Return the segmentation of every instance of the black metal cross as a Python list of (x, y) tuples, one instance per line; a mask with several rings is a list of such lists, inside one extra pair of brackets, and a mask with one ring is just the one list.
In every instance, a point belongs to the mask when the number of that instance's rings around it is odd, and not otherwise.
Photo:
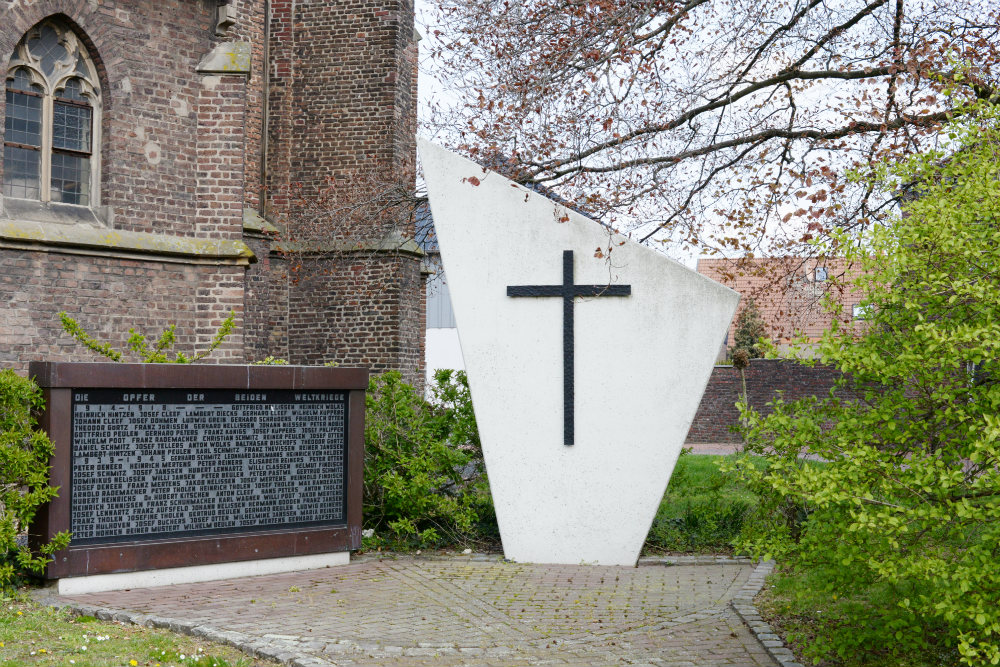
[(564, 250), (563, 255), (563, 283), (559, 285), (541, 285), (507, 286), (508, 297), (563, 297), (563, 350), (564, 372), (564, 445), (570, 446), (574, 444), (574, 311), (573, 306), (575, 297), (629, 296), (631, 292), (631, 285), (575, 285), (573, 275), (573, 250)]

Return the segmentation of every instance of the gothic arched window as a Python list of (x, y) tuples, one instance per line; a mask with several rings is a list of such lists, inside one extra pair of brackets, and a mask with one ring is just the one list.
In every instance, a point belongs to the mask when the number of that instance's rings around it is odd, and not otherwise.
[(96, 70), (85, 46), (68, 26), (54, 19), (47, 19), (29, 30), (16, 47), (7, 70), (2, 192), (5, 197), (90, 206), (98, 205), (97, 188), (99, 181), (100, 88)]

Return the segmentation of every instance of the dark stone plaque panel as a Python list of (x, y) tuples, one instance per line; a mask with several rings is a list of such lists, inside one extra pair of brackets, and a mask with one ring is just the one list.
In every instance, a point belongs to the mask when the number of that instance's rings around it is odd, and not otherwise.
[(37, 515), (28, 535), (34, 545), (43, 544), (60, 531), (72, 531), (71, 546), (57, 553), (45, 572), (47, 579), (326, 553), (360, 548), (364, 444), (364, 393), (368, 383), (367, 369), (287, 366), (252, 366), (35, 362), (28, 367), (47, 400), (40, 422), (56, 446), (51, 462), (51, 483), (59, 488), (59, 496)]
[(234, 532), (251, 529), (345, 524), (347, 414), (345, 392), (211, 390), (195, 391), (169, 390), (127, 391), (77, 388), (73, 393), (71, 528), (75, 545), (132, 539)]

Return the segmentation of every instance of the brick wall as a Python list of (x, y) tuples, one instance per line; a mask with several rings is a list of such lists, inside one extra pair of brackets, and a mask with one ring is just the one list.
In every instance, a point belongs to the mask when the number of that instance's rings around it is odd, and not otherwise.
[[(766, 404), (776, 398), (779, 392), (788, 401), (810, 396), (826, 396), (840, 374), (834, 369), (823, 366), (808, 367), (788, 360), (777, 360), (754, 359), (745, 371), (748, 397), (752, 407), (762, 414), (769, 414)], [(735, 404), (739, 399), (742, 387), (739, 371), (731, 366), (716, 366), (713, 370), (711, 377), (687, 437), (687, 443), (713, 443), (740, 442), (740, 436), (729, 430), (740, 422)]]
[[(405, 218), (338, 215), (343, 206), (339, 196), (351, 189), (353, 198), (375, 197), (379, 188), (412, 184), (415, 156), (416, 91), (416, 48), (411, 0), (345, 0), (334, 4), (326, 0), (272, 0), (271, 58), (266, 189), (270, 216), (291, 231), (304, 224), (313, 226), (303, 235), (311, 244), (346, 242), (355, 247), (377, 247), (391, 234), (413, 237), (412, 222)], [(397, 368), (418, 385), (423, 383), (424, 284), (418, 256), (363, 250), (347, 252), (311, 247), (303, 252), (285, 250), (267, 278), (272, 300), (284, 291), (288, 298), (271, 311), (268, 349), (297, 363), (363, 364), (378, 372)], [(316, 210), (331, 210), (329, 228), (315, 228)]]
[(262, 170), (262, 154), (264, 137), (265, 97), (265, 75), (267, 71), (265, 35), (265, 3), (260, 0), (230, 0), (238, 20), (230, 30), (233, 39), (249, 42), (251, 49), (250, 75), (245, 80), (245, 99), (246, 113), (243, 120), (242, 132), (244, 139), (244, 190), (243, 194), (245, 206), (255, 210), (261, 210)]
[[(0, 366), (25, 372), (29, 360), (72, 361), (97, 361), (101, 358), (87, 350), (62, 331), (58, 313), (64, 310), (97, 339), (109, 342), (117, 349), (124, 349), (130, 326), (151, 336), (157, 336), (170, 324), (177, 324), (177, 343), (173, 349), (189, 354), (205, 347), (230, 311), (242, 312), (243, 266), (204, 266), (5, 250), (0, 250), (0, 292), (8, 300), (0, 320)], [(243, 360), (242, 326), (208, 360), (218, 363), (237, 363)]]
[(278, 259), (272, 257), (269, 251), (271, 241), (262, 235), (246, 235), (244, 239), (257, 258), (257, 263), (247, 267), (244, 282), (244, 345), (248, 361), (259, 361), (270, 355), (281, 358), (288, 357), (280, 351), (272, 351), (269, 339), (274, 323), (275, 306), (271, 303), (274, 296), (274, 287), (270, 278), (274, 267), (270, 265)]
[[(153, 252), (139, 257), (110, 243), (104, 248), (7, 243), (0, 257), (0, 301), (11, 304), (0, 312), (0, 364), (25, 369), (28, 359), (91, 359), (62, 334), (55, 314), (65, 309), (91, 331), (123, 343), (130, 325), (155, 333), (176, 322), (182, 351), (207, 343), (230, 308), (240, 316), (240, 327), (215, 360), (255, 360), (270, 355), (301, 363), (332, 361), (369, 364), (376, 371), (399, 367), (420, 382), (423, 359), (424, 292), (419, 258), (412, 255), (343, 256), (325, 265), (311, 281), (301, 282), (296, 258), (272, 252), (269, 237), (243, 231), (244, 208), (294, 216), (280, 192), (294, 182), (314, 190), (358, 181), (358, 174), (379, 174), (388, 181), (411, 186), (415, 157), (416, 54), (412, 0), (272, 1), (271, 40), (267, 41), (263, 0), (230, 0), (238, 20), (225, 37), (215, 35), (217, 3), (186, 0), (39, 0), (0, 3), (0, 61), (5, 62), (25, 32), (48, 16), (66, 17), (86, 44), (98, 69), (102, 91), (101, 194), (109, 230), (247, 243), (259, 261), (247, 268), (188, 255), (164, 260)], [(197, 65), (218, 43), (241, 40), (250, 43), (250, 73), (199, 74)], [(334, 226), (324, 231), (327, 238), (380, 239), (388, 229), (410, 234), (408, 224), (375, 220), (371, 229)]]
[(97, 66), (101, 87), (101, 205), (107, 208), (108, 242), (104, 248), (21, 244), (21, 248), (0, 249), (0, 298), (6, 305), (0, 313), (0, 365), (25, 371), (28, 360), (93, 360), (97, 358), (62, 333), (57, 314), (64, 309), (94, 335), (123, 348), (130, 327), (157, 336), (168, 324), (177, 324), (177, 350), (190, 353), (207, 345), (230, 310), (237, 314), (238, 329), (212, 357), (213, 361), (243, 362), (242, 320), (244, 267), (195, 257), (160, 259), (153, 252), (142, 259), (115, 245), (115, 231), (134, 231), (183, 237), (240, 240), (242, 232), (244, 132), (247, 96), (245, 75), (203, 77), (196, 72), (197, 64), (216, 45), (214, 3), (179, 0), (141, 0), (137, 2), (87, 2), (72, 0), (46, 0), (30, 3), (6, 3), (0, 10), (0, 62), (6, 63), (15, 45), (32, 26), (55, 14), (75, 28)]
[(196, 153), (197, 192), (195, 202), (194, 232), (197, 236), (210, 238), (243, 239), (244, 177), (244, 121), (246, 114), (246, 81), (244, 76), (203, 76), (198, 101), (198, 119)]
[(196, 65), (214, 46), (215, 5), (187, 0), (146, 0), (124, 3), (95, 3), (60, 0), (45, 0), (35, 3), (9, 3), (0, 14), (0, 57), (5, 63), (17, 42), (30, 27), (52, 14), (63, 14), (76, 24), (86, 38), (101, 75), (103, 108), (102, 203), (114, 211), (114, 226), (121, 229), (189, 234), (196, 225), (198, 188), (197, 159), (200, 114), (215, 110), (202, 104), (202, 77), (195, 75)]
[[(404, 255), (360, 253), (354, 256), (319, 258), (304, 261), (301, 270), (289, 276), (287, 322), (289, 332), (287, 358), (294, 363), (319, 363), (334, 362), (347, 366), (368, 366), (375, 374), (395, 369), (402, 372), (407, 381), (422, 386), (423, 372), (423, 301), (415, 302), (409, 298), (415, 285), (424, 286), (419, 261)], [(323, 318), (315, 316), (322, 309)]]
[(289, 184), (300, 184), (306, 192), (322, 190), (331, 183), (374, 170), (403, 175), (412, 174), (415, 152), (415, 47), (413, 31), (413, 9), (411, 0), (344, 0), (335, 3), (328, 0), (273, 0), (271, 31), (272, 76), (269, 83), (270, 103), (268, 187), (272, 197), (279, 197)]
[(842, 323), (848, 324), (853, 316), (853, 307), (859, 303), (861, 296), (852, 283), (858, 277), (860, 269), (843, 258), (767, 257), (735, 260), (727, 259), (699, 259), (697, 265), (698, 272), (740, 293), (742, 297), (738, 314), (732, 319), (726, 340), (726, 346), (732, 346), (739, 316), (751, 300), (755, 303), (765, 325), (765, 334), (781, 347), (785, 348), (801, 335), (814, 344), (830, 326), (834, 318), (822, 302), (826, 296), (844, 307)]

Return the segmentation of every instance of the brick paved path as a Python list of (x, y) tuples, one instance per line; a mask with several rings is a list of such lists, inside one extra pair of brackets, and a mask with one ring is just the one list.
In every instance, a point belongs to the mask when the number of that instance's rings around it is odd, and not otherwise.
[(636, 568), (532, 565), (462, 559), (432, 560), (402, 558), (393, 560), (368, 560), (328, 569), (217, 582), (75, 596), (75, 602), (160, 616), (256, 637), (316, 665), (464, 666), (601, 665), (714, 666), (771, 666), (776, 665), (727, 603), (747, 581), (754, 567), (737, 563), (693, 565), (644, 564)]

